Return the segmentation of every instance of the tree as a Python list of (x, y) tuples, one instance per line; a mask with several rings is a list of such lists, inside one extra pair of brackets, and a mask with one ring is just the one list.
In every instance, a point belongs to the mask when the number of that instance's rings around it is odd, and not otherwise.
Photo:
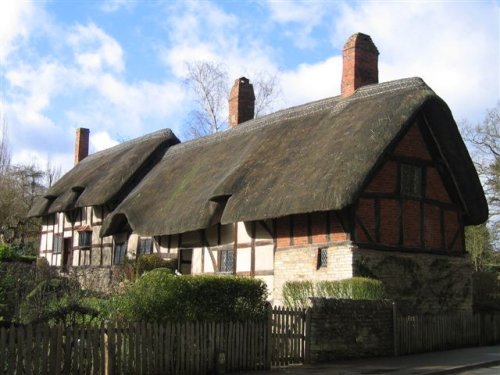
[(10, 164), (10, 153), (8, 145), (8, 132), (7, 123), (5, 118), (0, 112), (0, 179), (4, 175)]
[(496, 106), (488, 111), (484, 119), (480, 122), (474, 125), (467, 122), (463, 123), (464, 133), (464, 137), (470, 148), (476, 169), (482, 182), (489, 207), (489, 216), (487, 224), (469, 228), (466, 231), (466, 246), (474, 263), (476, 270), (480, 270), (485, 269), (486, 265), (499, 258), (493, 252), (494, 250), (498, 251), (500, 243), (500, 101)]
[[(195, 100), (195, 108), (189, 114), (186, 124), (187, 128), (184, 134), (187, 139), (191, 139), (219, 132), (226, 129), (228, 125), (227, 121), (228, 115), (228, 99), (231, 87), (226, 67), (221, 64), (213, 62), (205, 62), (201, 61), (186, 64), (188, 74), (187, 75), (186, 83), (189, 89), (193, 93)], [(274, 105), (280, 96), (280, 92), (278, 79), (275, 75), (271, 75), (267, 73), (260, 73), (252, 82), (254, 87), (256, 99), (255, 106), (255, 118), (267, 113), (272, 110)]]
[(465, 245), (471, 259), (475, 271), (485, 271), (493, 260), (493, 253), (489, 231), (485, 224), (474, 226), (468, 226), (465, 230)]

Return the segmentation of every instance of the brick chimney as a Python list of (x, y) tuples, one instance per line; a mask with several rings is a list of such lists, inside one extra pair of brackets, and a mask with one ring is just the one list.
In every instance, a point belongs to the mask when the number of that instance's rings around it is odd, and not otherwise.
[(362, 86), (370, 84), (378, 83), (378, 57), (379, 53), (370, 36), (360, 33), (356, 33), (349, 38), (344, 46), (343, 53), (343, 69), (341, 89), (341, 93), (342, 97), (347, 97), (353, 94), (356, 89)]
[(250, 120), (254, 118), (255, 98), (253, 86), (246, 77), (240, 77), (242, 78), (236, 79), (230, 93), (229, 100), (229, 126), (232, 128), (243, 122)]
[(81, 161), (88, 156), (89, 150), (89, 133), (90, 133), (89, 129), (83, 128), (76, 128), (75, 153), (75, 165)]

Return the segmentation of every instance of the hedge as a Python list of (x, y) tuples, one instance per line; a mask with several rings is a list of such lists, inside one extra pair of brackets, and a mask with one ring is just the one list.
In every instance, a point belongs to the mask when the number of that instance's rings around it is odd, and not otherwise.
[(285, 306), (295, 308), (307, 308), (310, 304), (309, 297), (318, 297), (338, 299), (369, 300), (378, 300), (386, 298), (385, 290), (382, 282), (374, 279), (359, 277), (353, 278), (335, 281), (321, 281), (314, 284), (310, 281), (296, 281), (286, 282), (282, 292)]
[(231, 320), (260, 319), (265, 315), (266, 297), (267, 293), (265, 284), (262, 280), (227, 276), (174, 276), (167, 268), (158, 268), (146, 273), (140, 278), (122, 295), (116, 298), (116, 314), (115, 318), (130, 321), (146, 321), (155, 322), (201, 320), (215, 321), (220, 320)]

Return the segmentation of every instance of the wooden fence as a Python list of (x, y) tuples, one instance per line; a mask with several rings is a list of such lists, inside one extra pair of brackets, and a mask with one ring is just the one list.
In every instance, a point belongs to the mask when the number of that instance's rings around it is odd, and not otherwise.
[(272, 312), (271, 328), (272, 336), (272, 360), (271, 364), (274, 366), (286, 366), (292, 364), (297, 364), (307, 362), (308, 346), (308, 334), (307, 329), (308, 325), (308, 314), (306, 310), (302, 309), (293, 309), (281, 307), (273, 307)]
[(400, 355), (442, 350), (447, 350), (460, 347), (486, 345), (496, 344), (500, 343), (500, 314), (480, 314), (474, 315), (463, 313), (461, 314), (437, 316), (396, 316), (395, 320), (394, 335), (394, 346), (396, 355)]
[(118, 325), (113, 324), (99, 328), (79, 327), (73, 328), (34, 326), (0, 328), (0, 374), (12, 375), (23, 374), (104, 374), (196, 374), (213, 373), (219, 365), (227, 371), (269, 369), (270, 365), (270, 332), (266, 321), (257, 322), (248, 321), (244, 322), (203, 322), (171, 323), (163, 325), (140, 323), (136, 324)]

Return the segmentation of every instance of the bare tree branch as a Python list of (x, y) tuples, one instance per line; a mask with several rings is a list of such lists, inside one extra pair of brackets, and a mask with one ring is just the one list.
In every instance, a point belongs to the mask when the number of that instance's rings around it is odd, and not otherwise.
[(8, 141), (8, 130), (7, 121), (4, 115), (0, 112), (0, 176), (3, 176), (6, 172), (10, 164), (10, 153)]
[[(228, 78), (227, 70), (224, 65), (213, 62), (200, 62), (186, 63), (188, 74), (186, 81), (187, 86), (192, 92), (194, 96), (197, 108), (190, 112), (186, 124), (186, 129), (184, 135), (187, 139), (191, 139), (215, 133), (226, 129), (228, 125), (227, 121), (228, 117), (228, 100), (230, 89), (230, 82)], [(252, 81), (254, 87), (256, 99), (255, 106), (255, 117), (259, 117), (273, 110), (281, 94), (277, 76), (264, 73), (259, 73)]]
[(493, 244), (497, 248), (500, 244), (500, 102), (498, 102), (495, 107), (488, 111), (483, 121), (474, 125), (467, 122), (462, 122), (462, 127), (464, 131), (464, 138), (470, 147), (475, 166), (483, 186), (489, 205), (489, 214), (488, 227), (490, 231)]

